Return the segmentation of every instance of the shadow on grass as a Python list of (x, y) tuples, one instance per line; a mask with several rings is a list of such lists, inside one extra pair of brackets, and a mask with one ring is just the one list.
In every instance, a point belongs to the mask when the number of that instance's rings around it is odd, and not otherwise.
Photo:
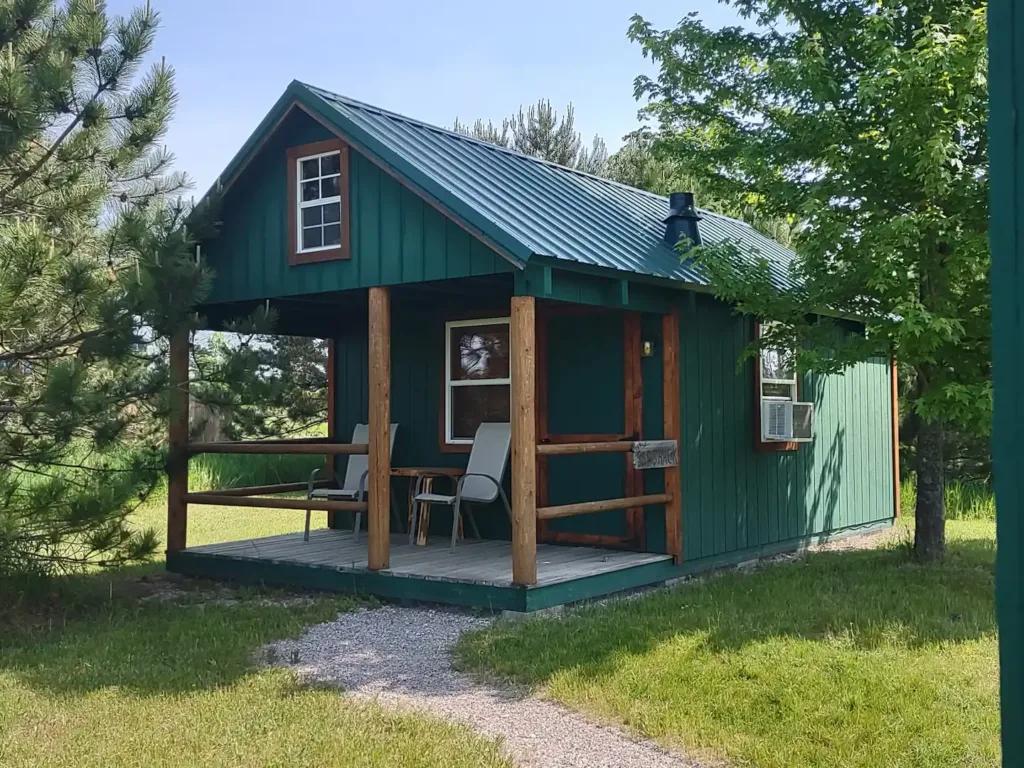
[(889, 646), (920, 648), (972, 640), (995, 633), (994, 592), (994, 541), (986, 538), (950, 540), (944, 563), (921, 565), (909, 559), (907, 547), (900, 545), (878, 550), (821, 552), (787, 563), (764, 568), (755, 572), (728, 571), (698, 582), (635, 599), (582, 609), (560, 620), (541, 620), (515, 625), (506, 624), (464, 637), (456, 651), (458, 665), (519, 683), (542, 684), (561, 671), (570, 670), (587, 679), (613, 674), (624, 656), (644, 655), (677, 638), (687, 637), (700, 649), (714, 653), (729, 653), (779, 638), (841, 643), (860, 652)]
[(255, 651), (271, 641), (300, 633), (306, 626), (333, 618), (339, 611), (351, 608), (355, 601), (337, 597), (303, 596), (273, 591), (216, 589), (196, 582), (169, 584), (159, 573), (161, 564), (152, 564), (58, 580), (30, 594), (36, 605), (15, 607), (0, 624), (0, 672), (13, 673), (24, 684), (52, 694), (82, 694), (114, 686), (143, 695), (191, 692), (231, 685), (252, 669)]

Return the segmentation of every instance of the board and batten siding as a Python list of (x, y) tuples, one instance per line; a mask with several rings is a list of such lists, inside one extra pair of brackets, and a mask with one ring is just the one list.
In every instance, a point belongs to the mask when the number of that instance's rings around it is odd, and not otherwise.
[(287, 206), (286, 151), (291, 147), (334, 138), (328, 130), (300, 110), (293, 110), (227, 191), (222, 204), (220, 235), (203, 244), (203, 253), (215, 274), (209, 304), (346, 290), (371, 286), (420, 282), (510, 272), (515, 267), (355, 150), (350, 150), (351, 259), (289, 266), (287, 256)]
[[(680, 347), (682, 436), (684, 561), (718, 558), (745, 551), (757, 552), (843, 530), (891, 521), (894, 516), (891, 382), (888, 361), (880, 358), (860, 363), (841, 375), (806, 374), (801, 378), (800, 400), (815, 402), (814, 440), (791, 452), (757, 452), (754, 448), (754, 407), (753, 361), (748, 360), (737, 370), (737, 361), (753, 334), (751, 319), (735, 315), (727, 306), (704, 294), (692, 294), (682, 301)], [(645, 410), (658, 401), (645, 395)]]
[[(741, 559), (840, 531), (884, 523), (893, 519), (892, 439), (889, 364), (882, 359), (861, 363), (840, 376), (804, 375), (800, 397), (816, 404), (815, 439), (793, 452), (761, 453), (754, 451), (754, 389), (752, 360), (737, 368), (737, 361), (752, 336), (752, 322), (705, 294), (683, 294), (681, 300), (680, 375), (684, 564), (697, 566)], [(445, 309), (395, 306), (392, 324), (392, 420), (400, 425), (393, 456), (394, 466), (465, 466), (467, 455), (440, 449), (440, 421), (443, 403)], [(609, 313), (606, 326), (591, 316), (558, 318), (549, 328), (549, 426), (552, 433), (622, 429), (621, 315)], [(335, 433), (346, 439), (355, 423), (367, 420), (367, 328), (361, 320), (347, 323), (336, 338)], [(551, 504), (614, 497), (624, 492), (621, 456), (561, 457), (549, 465)], [(658, 354), (642, 359), (644, 437), (662, 436), (661, 358)], [(622, 535), (624, 512), (576, 516), (555, 530)], [(665, 552), (663, 510), (653, 505), (645, 513), (646, 550)], [(477, 518), (484, 536), (507, 537), (510, 530), (502, 508), (479, 509)], [(660, 344), (660, 315), (644, 313), (641, 335)], [(643, 472), (644, 494), (663, 491), (662, 471)], [(439, 510), (432, 520), (431, 535), (447, 535), (451, 513)], [(481, 310), (481, 315), (503, 315), (505, 298), (491, 310)], [(404, 484), (395, 481), (396, 501), (403, 510)]]
[[(393, 467), (466, 467), (468, 453), (443, 451), (441, 447), (444, 382), (445, 323), (451, 310), (440, 307), (435, 310), (393, 304), (391, 331), (391, 420), (398, 425), (392, 458)], [(368, 357), (366, 321), (361, 319), (346, 324), (335, 338), (335, 433), (343, 440), (348, 440), (356, 423), (368, 422)], [(497, 504), (472, 506), (483, 537), (509, 539), (511, 528), (503, 507)], [(451, 534), (451, 509), (439, 507), (431, 514), (430, 535), (443, 537)], [(408, 485), (405, 479), (396, 478), (392, 484), (393, 498), (401, 514), (405, 515)], [(481, 317), (506, 316), (508, 312), (505, 298), (504, 303), (480, 312)], [(447, 478), (435, 480), (436, 492), (445, 492), (453, 486)], [(335, 468), (344, 476), (345, 457), (338, 457)], [(507, 472), (504, 487), (509, 491), (509, 477)]]

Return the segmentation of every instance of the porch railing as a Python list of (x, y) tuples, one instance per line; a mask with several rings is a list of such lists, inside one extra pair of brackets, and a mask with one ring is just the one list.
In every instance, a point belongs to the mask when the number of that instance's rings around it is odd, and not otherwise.
[[(538, 507), (536, 512), (539, 520), (553, 519), (571, 516), (638, 507), (648, 505), (669, 503), (674, 499), (671, 493), (660, 493), (607, 499), (553, 506)], [(537, 454), (543, 456), (614, 453), (631, 453), (635, 447), (633, 441), (597, 441), (587, 442), (552, 444), (539, 444), (536, 448)]]
[[(184, 500), (187, 504), (326, 511), (331, 512), (343, 511), (366, 512), (368, 508), (367, 502), (321, 500), (311, 499), (265, 498), (266, 495), (307, 490), (309, 483), (295, 482), (185, 493)], [(366, 443), (341, 443), (320, 438), (282, 439), (189, 443), (187, 447), (189, 456), (207, 453), (233, 454), (288, 455), (366, 455), (369, 447)], [(328, 487), (333, 482), (330, 478), (314, 482), (314, 488)]]

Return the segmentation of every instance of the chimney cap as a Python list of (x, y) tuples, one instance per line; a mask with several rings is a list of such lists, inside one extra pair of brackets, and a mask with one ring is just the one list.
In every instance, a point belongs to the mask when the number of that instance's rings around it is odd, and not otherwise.
[(694, 205), (694, 194), (690, 192), (674, 192), (669, 195), (669, 203), (670, 211), (664, 222), (666, 229), (664, 235), (664, 241), (671, 247), (676, 248), (679, 241), (683, 235), (693, 245), (701, 246), (702, 242), (697, 223), (702, 220)]
[(669, 200), (670, 216), (680, 216), (700, 220), (700, 217), (695, 208), (694, 193), (689, 191), (683, 191), (681, 192), (674, 192), (669, 195)]

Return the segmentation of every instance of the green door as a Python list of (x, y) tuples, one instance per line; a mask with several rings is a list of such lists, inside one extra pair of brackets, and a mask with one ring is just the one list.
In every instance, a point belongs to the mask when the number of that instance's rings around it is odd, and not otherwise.
[[(633, 436), (632, 414), (627, 415), (626, 402), (627, 375), (624, 364), (634, 355), (639, 359), (639, 348), (625, 355), (627, 334), (633, 345), (633, 335), (627, 333), (629, 314), (611, 311), (589, 311), (574, 307), (570, 310), (545, 312), (540, 319), (545, 337), (540, 347), (541, 363), (546, 369), (546, 380), (539, 393), (545, 401), (538, 431), (541, 442), (581, 442), (624, 439)], [(609, 453), (544, 457), (540, 475), (542, 505), (557, 505), (627, 496), (627, 462), (630, 454)], [(541, 540), (560, 543), (597, 544), (637, 548), (640, 542), (638, 518), (624, 509), (549, 520), (541, 526)]]

